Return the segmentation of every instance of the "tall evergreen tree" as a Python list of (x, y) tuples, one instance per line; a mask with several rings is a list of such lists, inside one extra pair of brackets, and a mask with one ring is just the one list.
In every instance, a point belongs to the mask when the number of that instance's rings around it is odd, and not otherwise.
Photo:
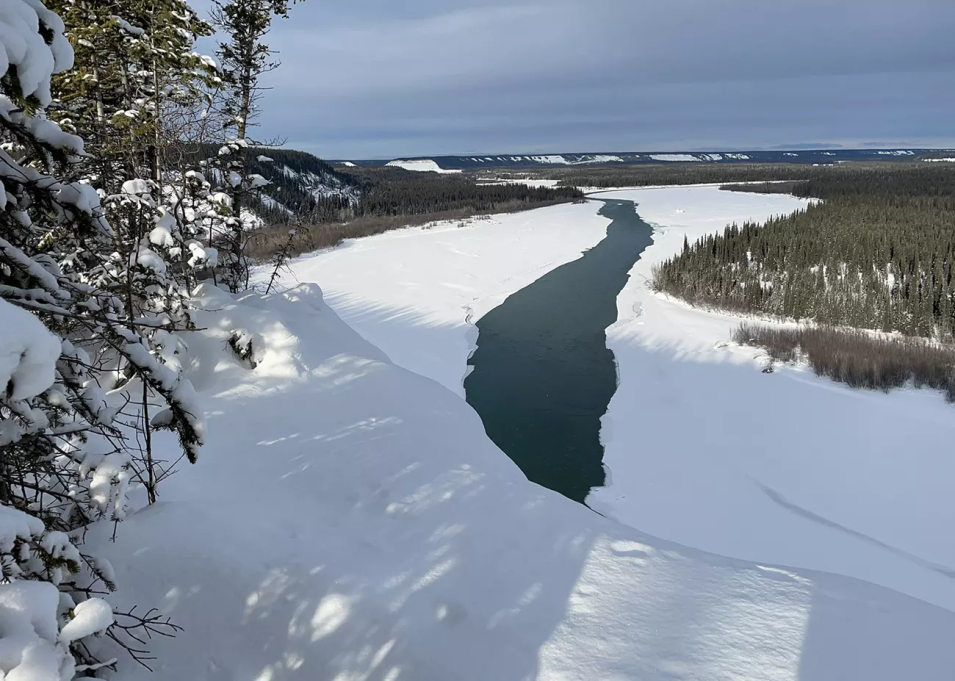
[(246, 156), (243, 152), (248, 145), (247, 136), (259, 112), (259, 102), (264, 89), (260, 81), (262, 75), (278, 67), (273, 50), (263, 40), (270, 28), (273, 17), (288, 17), (289, 0), (213, 0), (212, 20), (222, 37), (217, 50), (227, 91), (224, 108), (227, 128), (235, 132), (235, 140), (230, 147), (224, 147), (223, 155), (227, 157), (226, 170), (232, 215), (229, 220), (229, 257), (225, 262), (229, 286), (233, 291), (248, 283), (248, 263), (245, 255), (246, 239), (243, 211), (248, 196), (256, 192), (262, 185), (259, 179), (247, 178)]

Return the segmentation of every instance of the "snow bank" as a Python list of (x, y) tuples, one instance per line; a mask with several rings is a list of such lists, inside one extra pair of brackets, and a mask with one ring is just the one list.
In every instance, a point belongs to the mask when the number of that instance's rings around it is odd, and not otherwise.
[(738, 318), (699, 311), (652, 294), (646, 286), (652, 266), (680, 250), (684, 239), (718, 231), (729, 221), (760, 220), (801, 206), (789, 197), (720, 192), (715, 186), (606, 193), (602, 196), (635, 200), (641, 217), (656, 225), (653, 244), (631, 272), (631, 280), (618, 299), (619, 321), (608, 330), (608, 343), (617, 358), (620, 386), (604, 418), (602, 431), (611, 485), (591, 495), (589, 503), (599, 510), (650, 533), (705, 550), (739, 558), (819, 569), (862, 578), (955, 610), (955, 544), (951, 540), (955, 506), (948, 481), (955, 479), (955, 458), (950, 455), (955, 433), (955, 413), (939, 394), (918, 391), (882, 393), (851, 390), (802, 370), (783, 368), (770, 375), (760, 373), (765, 361), (757, 349), (726, 346)]
[(578, 257), (605, 237), (608, 220), (596, 214), (597, 204), (562, 205), (475, 221), (461, 229), (455, 221), (427, 229), (408, 229), (348, 242), (335, 249), (301, 258), (292, 263), (286, 282), (321, 282), (330, 304), (343, 319), (369, 341), (383, 349), (396, 364), (433, 379), (462, 396), (467, 359), (476, 342), (477, 330), (473, 324), (507, 297), (557, 267)]
[[(191, 377), (207, 396), (210, 438), (200, 463), (166, 482), (159, 505), (130, 515), (113, 544), (110, 526), (98, 527), (89, 538), (113, 562), (121, 588), (117, 608), (155, 602), (187, 631), (173, 640), (154, 638), (155, 675), (130, 663), (122, 670), (125, 681), (158, 679), (289, 681), (323, 679), (433, 680), (542, 679), (779, 679), (809, 681), (838, 678), (948, 680), (955, 665), (955, 614), (871, 585), (827, 575), (767, 567), (715, 557), (652, 539), (530, 483), (485, 436), (479, 419), (466, 403), (435, 382), (399, 368), (340, 320), (312, 284), (270, 297), (247, 296), (238, 301), (208, 286), (199, 292), (196, 322), (203, 329), (189, 340)], [(238, 330), (250, 331), (259, 364), (255, 370), (221, 351), (228, 336)]]
[(397, 167), (412, 171), (425, 172), (432, 172), (444, 174), (450, 174), (461, 173), (461, 170), (442, 169), (435, 161), (429, 159), (427, 160), (395, 160), (385, 164), (388, 166)]

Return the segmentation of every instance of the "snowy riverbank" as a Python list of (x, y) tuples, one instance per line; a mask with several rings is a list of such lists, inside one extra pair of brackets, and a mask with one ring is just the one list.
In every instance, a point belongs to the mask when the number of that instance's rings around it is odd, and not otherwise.
[(504, 301), (506, 297), (558, 266), (579, 257), (581, 252), (597, 244), (605, 236), (608, 220), (597, 214), (598, 204), (565, 204), (536, 210), (468, 221), (464, 227), (455, 221), (427, 228), (410, 228), (363, 239), (346, 241), (341, 247), (297, 259), (282, 284), (287, 286), (299, 281), (320, 283), (331, 307), (367, 340), (383, 350), (396, 364), (433, 379), (462, 397), (467, 359), (478, 337), (473, 322)]
[(640, 215), (655, 226), (654, 242), (631, 272), (631, 280), (618, 299), (619, 321), (608, 330), (608, 342), (617, 359), (621, 384), (611, 403), (602, 432), (611, 485), (592, 494), (588, 502), (601, 511), (652, 534), (728, 556), (831, 571), (875, 582), (955, 610), (955, 549), (949, 530), (955, 522), (955, 507), (948, 482), (955, 478), (955, 463), (950, 444), (955, 438), (955, 412), (938, 393), (908, 390), (887, 395), (853, 390), (789, 366), (765, 376), (758, 350), (725, 344), (739, 318), (700, 311), (650, 293), (646, 285), (652, 266), (680, 250), (684, 240), (720, 230), (725, 223), (790, 211), (793, 199), (730, 193), (704, 187), (637, 190), (603, 195), (636, 201)]
[[(111, 543), (112, 525), (99, 526), (89, 537), (114, 563), (120, 585), (117, 607), (156, 604), (187, 630), (176, 638), (149, 642), (158, 659), (155, 673), (127, 665), (124, 680), (260, 681), (502, 679), (768, 679), (810, 681), (842, 679), (946, 681), (955, 665), (955, 614), (883, 588), (831, 575), (766, 567), (685, 549), (646, 536), (526, 481), (518, 470), (485, 436), (479, 419), (464, 401), (437, 383), (398, 367), (339, 319), (312, 284), (282, 294), (234, 299), (208, 287), (198, 298), (197, 324), (207, 330), (193, 334), (185, 361), (208, 406), (208, 444), (196, 466), (189, 466), (165, 483), (159, 504), (130, 515)], [(258, 366), (252, 371), (222, 350), (234, 328), (253, 333)]]
[[(955, 547), (947, 538), (955, 513), (945, 481), (955, 478), (955, 460), (946, 454), (955, 432), (952, 408), (931, 392), (883, 394), (853, 391), (799, 370), (783, 369), (770, 376), (762, 375), (756, 349), (724, 347), (739, 319), (702, 312), (650, 294), (645, 283), (653, 264), (680, 250), (683, 239), (721, 230), (727, 223), (791, 212), (805, 204), (793, 197), (722, 192), (713, 186), (658, 188), (598, 194), (637, 201), (640, 216), (656, 225), (654, 239), (619, 298), (620, 320), (607, 331), (622, 381), (603, 424), (611, 486), (593, 493), (590, 504), (634, 527), (691, 546), (735, 557), (825, 570), (866, 579), (955, 609)], [(562, 206), (495, 218), (494, 222), (390, 233), (298, 260), (292, 269), (296, 279), (323, 282), (331, 305), (348, 323), (400, 365), (434, 379), (461, 395), (467, 357), (476, 338), (469, 323), (544, 273), (576, 257), (603, 237), (607, 222), (592, 204)]]

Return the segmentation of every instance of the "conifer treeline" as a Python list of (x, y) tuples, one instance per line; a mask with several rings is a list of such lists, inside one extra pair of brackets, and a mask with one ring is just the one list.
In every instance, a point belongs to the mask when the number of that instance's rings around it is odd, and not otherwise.
[(803, 181), (817, 178), (828, 181), (840, 177), (855, 177), (860, 173), (891, 174), (899, 170), (910, 170), (920, 177), (928, 177), (935, 173), (944, 174), (946, 168), (938, 168), (940, 164), (888, 162), (869, 162), (822, 166), (758, 163), (729, 165), (694, 163), (674, 163), (642, 166), (571, 168), (548, 171), (547, 176), (559, 179), (561, 185), (585, 187), (627, 187), (777, 181)]
[[(251, 172), (260, 174), (271, 182), (255, 211), (269, 224), (286, 224), (293, 220), (306, 224), (340, 223), (363, 217), (417, 216), (456, 212), (472, 214), (532, 207), (583, 198), (583, 194), (574, 187), (543, 188), (517, 184), (482, 184), (472, 174), (443, 174), (411, 171), (394, 167), (355, 167), (342, 172), (309, 153), (280, 149), (248, 149), (246, 161)], [(258, 160), (263, 155), (270, 161)]]
[(377, 168), (373, 169), (353, 169), (348, 171), (363, 183), (362, 197), (356, 209), (356, 216), (420, 215), (460, 210), (482, 213), (507, 204), (525, 204), (534, 205), (551, 202), (582, 199), (584, 194), (574, 187), (543, 188), (519, 184), (478, 184), (472, 175), (426, 173), (410, 171), (399, 168)]
[(955, 261), (955, 168), (886, 165), (877, 167), (847, 167), (811, 169), (808, 181), (790, 189), (799, 195), (823, 200), (790, 216), (773, 219), (764, 225), (748, 224), (727, 226), (723, 234), (706, 236), (692, 244), (686, 242), (681, 254), (662, 263), (654, 272), (654, 287), (695, 304), (749, 313), (768, 314), (832, 324), (901, 332), (909, 335), (950, 339), (955, 335), (955, 287), (952, 268)]

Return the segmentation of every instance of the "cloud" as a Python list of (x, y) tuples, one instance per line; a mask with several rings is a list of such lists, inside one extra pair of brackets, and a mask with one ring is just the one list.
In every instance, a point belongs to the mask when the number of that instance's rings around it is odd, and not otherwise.
[(291, 7), (291, 19), (277, 22), (268, 42), (279, 51), (283, 66), (268, 76), (260, 137), (286, 136), (290, 147), (307, 149), (332, 158), (388, 157), (450, 153), (672, 149), (688, 146), (749, 147), (807, 143), (836, 144), (949, 138), (955, 89), (955, 4), (945, 0), (805, 0), (799, 4), (746, 0), (563, 0), (519, 3), (489, 0), (352, 0), (348, 3), (305, 2)]

